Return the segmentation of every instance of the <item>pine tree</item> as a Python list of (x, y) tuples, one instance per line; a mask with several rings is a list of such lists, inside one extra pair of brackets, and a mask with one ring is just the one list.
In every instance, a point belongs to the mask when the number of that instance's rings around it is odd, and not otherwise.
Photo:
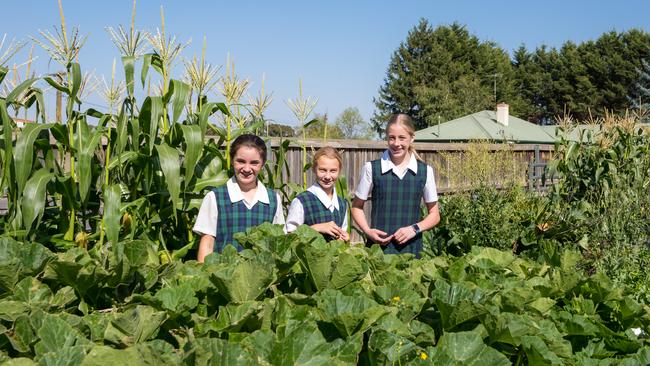
[(416, 129), (422, 128), (485, 109), (493, 109), (497, 103), (503, 101), (509, 103), (515, 112), (524, 100), (517, 95), (514, 73), (508, 54), (491, 42), (482, 42), (475, 36), (470, 34), (465, 27), (455, 23), (449, 26), (439, 26), (434, 30), (424, 18), (411, 31), (392, 56), (383, 85), (379, 88), (379, 96), (374, 99), (376, 110), (371, 120), (375, 130), (382, 136), (386, 121), (392, 113), (408, 113), (414, 120)]
[(650, 64), (646, 60), (642, 60), (642, 66), (637, 69), (638, 79), (632, 94), (629, 98), (633, 109), (637, 110), (642, 119), (643, 122), (650, 123)]

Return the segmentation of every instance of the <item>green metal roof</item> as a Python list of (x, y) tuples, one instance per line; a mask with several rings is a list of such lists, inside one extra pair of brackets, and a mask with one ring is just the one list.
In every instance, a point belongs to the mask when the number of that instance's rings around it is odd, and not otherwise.
[(507, 127), (496, 121), (496, 112), (485, 110), (430, 127), (415, 132), (415, 141), (420, 142), (457, 142), (475, 140), (486, 140), (510, 142), (525, 143), (532, 143), (553, 144), (556, 138), (540, 126), (510, 115)]

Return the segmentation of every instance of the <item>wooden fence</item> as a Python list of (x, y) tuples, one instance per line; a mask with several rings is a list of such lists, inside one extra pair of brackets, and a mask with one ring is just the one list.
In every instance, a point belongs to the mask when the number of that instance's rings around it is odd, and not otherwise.
[[(463, 162), (468, 151), (476, 148), (470, 143), (415, 143), (414, 147), (425, 162), (433, 167), (439, 194), (450, 193), (462, 189), (463, 183), (452, 179), (458, 168), (454, 163)], [(331, 146), (337, 149), (342, 155), (344, 164), (343, 173), (347, 179), (349, 188), (353, 193), (359, 178), (362, 167), (365, 162), (379, 158), (388, 145), (384, 141), (350, 140), (329, 140), (325, 142), (320, 139), (308, 139), (306, 143), (309, 161), (316, 150), (323, 146)], [(493, 155), (494, 159), (485, 163), (494, 165), (504, 163), (496, 160), (503, 156), (496, 153), (507, 151), (512, 160), (508, 163), (515, 164), (521, 173), (520, 180), (521, 184), (528, 186), (528, 171), (531, 163), (544, 164), (551, 158), (554, 150), (554, 145), (512, 144), (480, 144), (482, 148)], [(293, 140), (288, 149), (286, 158), (289, 165), (289, 176), (284, 178), (301, 185), (303, 164), (302, 157), (302, 148), (299, 140)], [(272, 138), (271, 143), (272, 149), (277, 149), (282, 141), (278, 138)], [(308, 173), (308, 184), (314, 181), (314, 176), (310, 169)], [(272, 156), (269, 159), (269, 164), (276, 164)]]

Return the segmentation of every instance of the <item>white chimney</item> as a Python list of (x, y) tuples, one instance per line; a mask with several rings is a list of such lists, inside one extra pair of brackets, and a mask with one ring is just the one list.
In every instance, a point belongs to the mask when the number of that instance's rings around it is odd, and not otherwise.
[(496, 118), (497, 122), (505, 126), (508, 126), (509, 118), (509, 105), (505, 103), (500, 103), (497, 105)]

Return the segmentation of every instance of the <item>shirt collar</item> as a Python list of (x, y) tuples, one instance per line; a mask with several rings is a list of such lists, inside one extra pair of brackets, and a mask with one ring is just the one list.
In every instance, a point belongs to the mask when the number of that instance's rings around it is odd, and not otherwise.
[(328, 209), (334, 209), (339, 210), (339, 205), (337, 197), (336, 189), (337, 188), (333, 187), (333, 192), (332, 199), (330, 199), (326, 192), (322, 188), (318, 183), (314, 183), (314, 184), (307, 189), (307, 190), (315, 195), (324, 206)]
[[(381, 161), (381, 173), (383, 174), (395, 168), (395, 165), (390, 158), (390, 154), (388, 149), (382, 154)], [(413, 173), (417, 174), (417, 160), (414, 153), (410, 153), (410, 158), (407, 167), (407, 169), (411, 170)]]
[[(230, 178), (226, 184), (231, 203), (235, 203), (244, 200), (244, 197), (240, 187), (237, 183), (235, 177)], [(266, 188), (262, 182), (258, 180), (256, 193), (254, 197), (253, 202), (250, 202), (251, 206), (258, 202), (261, 202), (267, 204), (271, 204), (268, 196), (268, 192)]]

